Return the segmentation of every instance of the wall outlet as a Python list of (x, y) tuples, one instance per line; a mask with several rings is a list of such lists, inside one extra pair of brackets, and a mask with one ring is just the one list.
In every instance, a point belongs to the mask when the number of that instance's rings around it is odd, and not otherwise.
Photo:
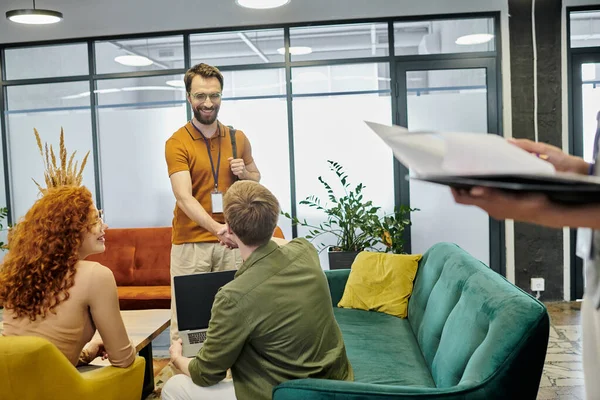
[(544, 278), (531, 278), (531, 290), (535, 292), (536, 291), (544, 291), (545, 289), (545, 282)]

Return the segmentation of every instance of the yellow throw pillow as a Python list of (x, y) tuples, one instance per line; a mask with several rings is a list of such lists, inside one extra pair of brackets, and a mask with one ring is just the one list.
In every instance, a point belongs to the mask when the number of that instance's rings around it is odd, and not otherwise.
[(402, 318), (407, 318), (408, 301), (413, 289), (413, 284), (418, 266), (418, 261), (422, 258), (422, 254), (407, 255), (382, 253), (362, 251), (358, 254), (352, 265), (342, 298), (337, 307), (359, 309), (364, 310), (382, 312)]

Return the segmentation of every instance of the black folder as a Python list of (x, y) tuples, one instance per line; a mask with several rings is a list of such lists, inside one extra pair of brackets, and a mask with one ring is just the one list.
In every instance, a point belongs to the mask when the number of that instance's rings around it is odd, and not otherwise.
[(572, 174), (558, 173), (554, 175), (530, 175), (526, 174), (510, 175), (446, 175), (410, 177), (410, 179), (446, 185), (458, 189), (469, 189), (476, 186), (486, 187), (504, 190), (511, 192), (532, 193), (544, 193), (553, 201), (561, 203), (574, 204), (600, 203), (600, 178), (593, 176), (587, 176)]

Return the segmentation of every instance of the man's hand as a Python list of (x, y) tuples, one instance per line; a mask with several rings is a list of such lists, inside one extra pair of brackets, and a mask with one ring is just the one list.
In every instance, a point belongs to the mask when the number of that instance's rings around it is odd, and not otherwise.
[(235, 175), (240, 179), (244, 179), (246, 174), (246, 167), (243, 159), (234, 159), (233, 157), (229, 157), (228, 159), (232, 173)]
[(237, 243), (236, 243), (228, 232), (227, 224), (224, 224), (217, 230), (216, 235), (219, 240), (219, 242), (223, 245), (233, 249), (238, 247)]
[(456, 202), (465, 205), (474, 205), (486, 211), (490, 216), (497, 220), (512, 219), (517, 221), (533, 223), (556, 228), (562, 228), (563, 226), (560, 220), (561, 206), (550, 201), (546, 195), (534, 193), (513, 193), (495, 189), (480, 187), (475, 187), (470, 190), (458, 189), (452, 188), (452, 193)]
[(508, 139), (509, 142), (531, 153), (534, 153), (544, 157), (546, 161), (551, 163), (558, 172), (570, 172), (584, 175), (588, 175), (589, 164), (581, 158), (564, 153), (560, 148), (544, 143), (536, 142), (526, 139)]
[(169, 349), (170, 355), (170, 359), (173, 365), (187, 376), (190, 376), (189, 367), (190, 359), (182, 355), (182, 340), (180, 337), (177, 341), (173, 341)]
[(182, 339), (180, 338), (175, 341), (173, 341), (169, 349), (171, 362), (175, 362), (176, 358), (182, 357)]

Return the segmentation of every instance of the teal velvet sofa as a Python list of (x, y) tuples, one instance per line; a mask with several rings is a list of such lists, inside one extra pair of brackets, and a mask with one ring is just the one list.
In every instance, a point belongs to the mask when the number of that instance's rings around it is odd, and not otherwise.
[(336, 308), (342, 295), (350, 270), (326, 271), (336, 318), (341, 328), (349, 357), (355, 373), (355, 382), (309, 379), (292, 380), (279, 385), (273, 389), (273, 400), (326, 400), (443, 399), (448, 400), (535, 399), (540, 382), (549, 336), (549, 317), (544, 305), (509, 282), (454, 244), (440, 243), (429, 248), (420, 262), (408, 308), (408, 319), (402, 319), (378, 312)]

